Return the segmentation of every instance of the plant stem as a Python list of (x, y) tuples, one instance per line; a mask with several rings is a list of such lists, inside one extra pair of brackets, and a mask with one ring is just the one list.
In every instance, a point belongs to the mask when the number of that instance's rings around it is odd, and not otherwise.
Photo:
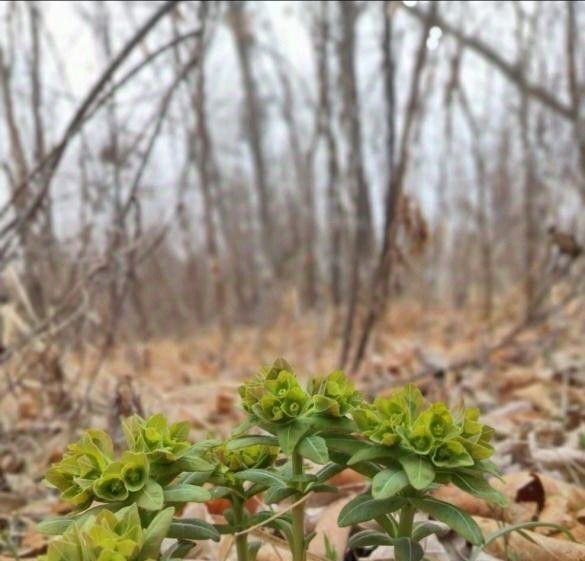
[(415, 510), (414, 506), (408, 503), (403, 506), (400, 512), (400, 517), (398, 531), (398, 537), (409, 537), (412, 535)]
[[(293, 543), (291, 546), (293, 561), (305, 561), (306, 557), (305, 546), (304, 515), (304, 501), (294, 507), (292, 510), (292, 529)], [(301, 455), (297, 452), (293, 452), (292, 457), (292, 468), (294, 477), (295, 476), (303, 474), (303, 460)]]
[[(235, 541), (236, 545), (237, 559), (239, 561), (248, 561), (248, 551), (247, 534), (241, 534), (236, 536)], [(239, 527), (242, 525), (244, 518), (244, 502), (240, 497), (234, 496), (232, 502), (232, 506), (234, 514), (234, 518), (239, 531), (244, 528)]]

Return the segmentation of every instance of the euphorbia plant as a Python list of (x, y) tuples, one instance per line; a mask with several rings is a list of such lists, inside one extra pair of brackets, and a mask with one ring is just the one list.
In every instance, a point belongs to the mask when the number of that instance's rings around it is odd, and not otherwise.
[(101, 510), (98, 514), (87, 516), (81, 524), (72, 524), (61, 537), (56, 539), (49, 544), (47, 554), (40, 557), (38, 561), (153, 561), (159, 558), (161, 544), (169, 531), (174, 511), (173, 507), (160, 511), (147, 526), (143, 529), (137, 506), (133, 504), (114, 513), (108, 510)]
[[(493, 430), (479, 422), (478, 409), (450, 409), (443, 403), (428, 404), (414, 385), (367, 404), (344, 373), (338, 371), (311, 379), (305, 389), (282, 358), (240, 388), (246, 420), (228, 441), (205, 440), (193, 445), (188, 439), (189, 426), (185, 423), (168, 424), (162, 414), (146, 419), (131, 417), (122, 423), (128, 448), (116, 454), (110, 437), (102, 431), (89, 429), (47, 473), (47, 480), (75, 510), (71, 516), (40, 524), (44, 532), (62, 535), (50, 544), (45, 561), (168, 561), (182, 559), (197, 539), (219, 539), (220, 532), (235, 535), (238, 561), (254, 561), (257, 548), (247, 542), (247, 532), (258, 524), (275, 528), (287, 539), (294, 561), (304, 561), (311, 536), (304, 533), (304, 501), (310, 492), (337, 491), (326, 482), (335, 474), (349, 467), (371, 479), (371, 488), (348, 503), (338, 518), (342, 527), (376, 520), (380, 529), (361, 532), (351, 537), (350, 546), (393, 545), (397, 561), (419, 561), (423, 556), (420, 539), (439, 530), (437, 523), (414, 520), (418, 511), (445, 523), (476, 546), (483, 543), (482, 533), (474, 520), (457, 507), (431, 497), (437, 486), (450, 483), (475, 496), (503, 506), (505, 498), (488, 484), (487, 476), (497, 473), (490, 459)], [(185, 502), (206, 501), (212, 498), (228, 499), (230, 507), (224, 512), (225, 522), (214, 526), (198, 519), (172, 518)], [(278, 514), (268, 510), (255, 513), (246, 512), (245, 502), (261, 494), (266, 505), (289, 500), (291, 505)], [(159, 550), (163, 537), (177, 538), (177, 543), (162, 554)]]
[[(171, 520), (176, 507), (190, 501), (203, 502), (212, 498), (209, 491), (178, 476), (186, 472), (197, 473), (205, 478), (214, 470), (214, 465), (201, 457), (201, 450), (187, 440), (189, 425), (181, 422), (170, 426), (162, 415), (156, 415), (147, 420), (133, 416), (123, 423), (128, 448), (119, 455), (115, 454), (111, 438), (103, 431), (92, 429), (85, 432), (79, 441), (69, 446), (62, 459), (48, 470), (45, 480), (60, 491), (61, 499), (70, 503), (74, 509), (72, 516), (43, 522), (39, 527), (44, 533), (63, 536), (50, 544), (47, 561), (70, 561), (75, 557), (59, 557), (62, 551), (78, 550), (82, 561), (141, 561), (160, 558), (160, 552), (149, 546), (148, 555), (144, 554), (142, 546), (118, 547), (108, 552), (93, 538), (108, 535), (115, 541), (112, 533), (117, 528), (132, 526), (132, 534), (149, 536), (155, 531), (163, 537), (173, 537), (186, 542), (202, 539), (219, 539), (219, 534), (213, 526), (199, 520)], [(181, 544), (172, 550), (175, 559), (192, 548), (192, 543)], [(161, 530), (160, 519), (165, 520), (164, 530)], [(118, 518), (112, 518), (114, 512)]]
[[(263, 369), (257, 377), (240, 388), (243, 405), (249, 417), (243, 428), (258, 427), (273, 436), (243, 436), (239, 441), (248, 443), (250, 438), (269, 445), (278, 445), (287, 458), (286, 464), (272, 471), (249, 469), (239, 473), (238, 477), (266, 487), (265, 499), (267, 503), (278, 502), (290, 498), (293, 502), (290, 528), (281, 528), (288, 540), (294, 561), (304, 561), (312, 535), (304, 535), (304, 498), (308, 493), (333, 489), (325, 482), (344, 467), (330, 460), (327, 440), (330, 436), (349, 434), (355, 430), (355, 425), (348, 415), (352, 408), (361, 403), (362, 398), (342, 371), (311, 380), (306, 391), (302, 388), (288, 363), (280, 358), (269, 368)], [(316, 471), (306, 471), (304, 459), (324, 467)], [(230, 446), (238, 446), (238, 438)]]
[(482, 544), (483, 537), (479, 527), (471, 517), (455, 506), (432, 497), (430, 493), (441, 484), (452, 483), (468, 493), (499, 505), (505, 505), (505, 498), (488, 484), (486, 476), (495, 473), (494, 465), (488, 460), (494, 451), (490, 442), (494, 430), (480, 423), (478, 409), (459, 409), (451, 412), (444, 403), (427, 404), (416, 386), (410, 385), (396, 392), (388, 399), (376, 399), (372, 405), (363, 404), (352, 413), (365, 441), (355, 441), (352, 455), (346, 459), (349, 466), (359, 465), (366, 461), (375, 466), (371, 489), (349, 502), (339, 515), (339, 525), (351, 525), (375, 519), (383, 531), (365, 531), (352, 536), (351, 543), (354, 547), (368, 545), (395, 545), (397, 560), (417, 561), (423, 557), (423, 550), (419, 543), (422, 538), (439, 530), (441, 526), (428, 522), (414, 523), (415, 512), (421, 511), (446, 524), (476, 546)]
[(220, 529), (225, 533), (236, 534), (236, 548), (239, 561), (251, 561), (257, 551), (257, 544), (249, 546), (245, 529), (258, 522), (258, 517), (251, 516), (246, 507), (246, 503), (266, 488), (261, 485), (245, 486), (245, 482), (237, 475), (246, 470), (264, 470), (270, 467), (275, 461), (279, 451), (278, 447), (261, 444), (253, 444), (247, 445), (241, 441), (234, 448), (232, 441), (224, 442), (211, 447), (204, 457), (216, 466), (208, 481), (214, 485), (212, 492), (213, 497), (227, 499), (231, 506), (223, 512), (228, 525)]

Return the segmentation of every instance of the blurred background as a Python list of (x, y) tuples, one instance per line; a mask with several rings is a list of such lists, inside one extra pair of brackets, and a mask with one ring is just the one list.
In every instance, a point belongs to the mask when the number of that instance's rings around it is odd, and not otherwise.
[(581, 262), (585, 192), (585, 5), (581, 2), (254, 2), (67, 2), (5, 1), (0, 3), (0, 284), (1, 309), (0, 401), (6, 428), (16, 419), (45, 419), (67, 414), (69, 424), (82, 414), (132, 411), (135, 394), (161, 401), (160, 386), (205, 380), (229, 386), (280, 354), (308, 371), (341, 367), (375, 387), (473, 368), (489, 371), (499, 353), (524, 355), (581, 345), (584, 277)]
[[(346, 368), (370, 394), (408, 379), (436, 385), (454, 399), (467, 395), (487, 405), (509, 390), (509, 369), (527, 386), (539, 372), (582, 388), (584, 280), (581, 243), (585, 235), (585, 4), (581, 2), (215, 1), (106, 1), (48, 2), (0, 1), (0, 412), (0, 474), (25, 472), (24, 462), (46, 469), (47, 447), (37, 450), (40, 433), (50, 449), (53, 436), (91, 422), (116, 424), (119, 416), (134, 411), (163, 409), (203, 430), (220, 430), (238, 416), (235, 393), (238, 380), (282, 354), (303, 372)], [(573, 403), (565, 397), (556, 403), (565, 414)]]

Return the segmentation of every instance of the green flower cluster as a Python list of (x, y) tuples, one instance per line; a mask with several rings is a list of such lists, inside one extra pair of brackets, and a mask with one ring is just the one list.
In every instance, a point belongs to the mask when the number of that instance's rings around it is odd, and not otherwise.
[(149, 475), (149, 465), (145, 454), (126, 452), (119, 461), (114, 460), (113, 445), (109, 436), (103, 431), (92, 429), (85, 432), (79, 441), (69, 446), (62, 460), (50, 468), (46, 475), (46, 481), (61, 491), (61, 498), (80, 509), (87, 507), (95, 499), (104, 502), (124, 501), (131, 492), (138, 491), (145, 485)]
[(488, 459), (493, 453), (493, 447), (489, 444), (494, 432), (492, 428), (479, 423), (479, 410), (475, 408), (462, 410), (458, 412), (450, 411), (444, 403), (427, 404), (419, 389), (415, 386), (409, 385), (393, 394), (390, 398), (377, 398), (372, 405), (362, 405), (353, 412), (353, 417), (361, 432), (373, 442), (386, 446), (398, 446), (410, 452), (428, 457), (435, 466), (449, 468), (474, 466), (476, 462)]
[(263, 369), (257, 377), (250, 382), (243, 385), (239, 389), (244, 409), (250, 414), (259, 419), (268, 422), (285, 422), (297, 418), (306, 412), (311, 402), (310, 397), (301, 387), (288, 364), (283, 359), (275, 362), (272, 367)]
[(156, 415), (146, 420), (136, 417), (132, 417), (124, 421), (123, 425), (129, 449), (123, 453), (119, 459), (115, 459), (112, 441), (105, 432), (94, 429), (87, 430), (79, 441), (69, 446), (62, 460), (49, 469), (46, 475), (46, 481), (61, 492), (61, 498), (81, 510), (87, 507), (95, 500), (102, 502), (114, 502), (125, 501), (131, 493), (139, 492), (144, 488), (150, 477), (156, 478), (153, 468), (160, 464), (167, 464), (174, 461), (179, 454), (189, 449), (190, 443), (186, 440), (189, 429), (188, 423), (179, 423), (169, 426), (163, 415)]
[(105, 510), (100, 511), (97, 515), (87, 517), (83, 523), (72, 524), (62, 536), (49, 543), (47, 554), (38, 558), (38, 561), (152, 561), (158, 558), (158, 551), (172, 520), (173, 508), (159, 513), (146, 530), (142, 529), (137, 506), (134, 504), (115, 513)]
[(277, 458), (279, 450), (277, 446), (269, 446), (257, 444), (235, 449), (229, 449), (226, 442), (212, 449), (206, 454), (205, 458), (215, 464), (222, 475), (231, 474), (248, 469), (265, 469), (272, 465)]
[(151, 462), (162, 463), (171, 463), (177, 460), (180, 455), (190, 448), (191, 444), (188, 440), (190, 427), (188, 422), (180, 422), (169, 425), (164, 415), (158, 414), (145, 420), (136, 415), (126, 419), (123, 423), (123, 428), (129, 449), (133, 451), (145, 453)]
[(263, 369), (257, 377), (240, 387), (240, 393), (244, 409), (254, 417), (262, 421), (273, 423), (288, 422), (303, 415), (318, 414), (339, 417), (345, 416), (350, 410), (362, 402), (362, 397), (342, 371), (335, 371), (327, 376), (317, 377), (310, 381), (308, 392), (301, 387), (288, 363), (279, 358), (272, 367)]
[(335, 371), (327, 376), (314, 378), (310, 384), (310, 392), (312, 396), (313, 410), (317, 413), (337, 417), (344, 416), (354, 408), (362, 403), (363, 397), (360, 392), (356, 391), (354, 385), (342, 371)]

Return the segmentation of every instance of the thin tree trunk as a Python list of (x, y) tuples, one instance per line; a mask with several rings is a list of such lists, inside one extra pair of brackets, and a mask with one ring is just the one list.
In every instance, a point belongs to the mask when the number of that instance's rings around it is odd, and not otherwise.
[[(384, 236), (378, 263), (372, 277), (372, 284), (370, 300), (363, 326), (351, 367), (352, 371), (357, 371), (365, 356), (370, 338), (376, 323), (385, 311), (389, 286), (388, 281), (392, 274), (392, 251), (397, 230), (397, 207), (402, 192), (404, 180), (410, 159), (410, 147), (413, 128), (420, 103), (420, 83), (422, 74), (427, 58), (427, 51), (426, 44), (428, 33), (436, 17), (437, 3), (432, 3), (424, 25), (417, 51), (411, 77), (409, 96), (407, 102), (404, 125), (399, 146), (397, 164), (393, 165), (386, 194), (384, 224)], [(394, 114), (388, 113), (389, 127), (394, 126)], [(391, 31), (387, 37), (391, 38)]]
[[(220, 267), (218, 245), (218, 236), (215, 221), (216, 213), (211, 173), (212, 151), (211, 139), (208, 128), (206, 104), (206, 91), (205, 58), (206, 47), (203, 43), (200, 50), (201, 57), (196, 79), (195, 91), (192, 97), (192, 103), (197, 119), (197, 139), (200, 147), (196, 152), (196, 165), (198, 172), (202, 191), (207, 253), (209, 257), (213, 288), (213, 308), (218, 314), (223, 327), (225, 324), (225, 292)], [(206, 10), (206, 4), (202, 2), (200, 10), (202, 25), (205, 26)]]
[(338, 148), (332, 124), (333, 116), (330, 83), (329, 45), (330, 39), (329, 2), (321, 1), (316, 45), (319, 94), (320, 127), (325, 140), (327, 155), (327, 185), (326, 190), (327, 212), (330, 235), (328, 268), (330, 289), (333, 304), (337, 309), (342, 301), (342, 270), (341, 263), (342, 235), (344, 220), (344, 215), (339, 192), (339, 179)]
[(246, 103), (245, 113), (247, 137), (251, 153), (254, 173), (254, 185), (256, 189), (258, 198), (261, 243), (266, 257), (274, 272), (279, 270), (279, 261), (276, 254), (275, 231), (272, 217), (264, 151), (262, 141), (262, 121), (257, 86), (252, 70), (251, 50), (254, 39), (249, 29), (244, 10), (245, 1), (235, 0), (229, 3), (231, 22), (231, 28), (234, 38), (239, 64), (240, 72)]
[(346, 132), (349, 149), (349, 173), (354, 201), (355, 231), (352, 250), (348, 307), (344, 325), (343, 338), (339, 363), (343, 367), (348, 361), (360, 294), (360, 275), (367, 260), (373, 249), (374, 239), (369, 189), (366, 179), (363, 158), (359, 103), (355, 65), (355, 31), (358, 14), (358, 8), (353, 0), (342, 1), (338, 2), (341, 19), (342, 37), (338, 46), (341, 71), (341, 89), (344, 102), (345, 118), (347, 126)]

